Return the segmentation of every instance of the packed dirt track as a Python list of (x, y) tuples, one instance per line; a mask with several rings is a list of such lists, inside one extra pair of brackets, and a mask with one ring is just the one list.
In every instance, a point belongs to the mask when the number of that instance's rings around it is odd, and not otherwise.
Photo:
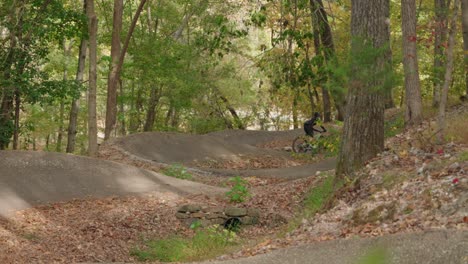
[(18, 151), (0, 151), (0, 215), (6, 215), (9, 211), (27, 208), (32, 206), (51, 202), (68, 201), (76, 198), (81, 199), (88, 197), (104, 197), (117, 195), (119, 196), (146, 193), (153, 193), (163, 196), (184, 196), (202, 193), (207, 194), (224, 193), (224, 189), (205, 185), (194, 182), (181, 180), (138, 168), (114, 162), (58, 153)]
[(285, 144), (289, 146), (294, 138), (303, 133), (301, 130), (283, 131), (276, 132), (272, 131), (227, 130), (203, 135), (197, 135), (167, 132), (148, 132), (135, 134), (120, 138), (114, 139), (104, 144), (113, 144), (134, 155), (145, 159), (163, 163), (188, 163), (210, 159), (231, 158), (238, 155), (269, 155), (275, 157), (284, 157), (288, 155), (285, 152), (272, 149), (261, 148), (256, 146), (278, 140), (286, 140)]
[[(226, 130), (202, 135), (196, 135), (176, 133), (152, 132), (135, 134), (105, 142), (100, 148), (103, 157), (112, 159), (116, 152), (124, 153), (127, 157), (146, 162), (161, 164), (170, 164), (179, 163), (191, 168), (195, 168), (215, 176), (249, 176), (274, 178), (291, 180), (315, 175), (319, 171), (333, 170), (337, 161), (333, 158), (326, 159), (320, 161), (295, 159), (286, 149), (290, 151), (291, 144), (295, 137), (303, 134), (302, 129), (297, 130), (281, 131)], [(111, 147), (115, 151), (111, 154), (107, 153)]]

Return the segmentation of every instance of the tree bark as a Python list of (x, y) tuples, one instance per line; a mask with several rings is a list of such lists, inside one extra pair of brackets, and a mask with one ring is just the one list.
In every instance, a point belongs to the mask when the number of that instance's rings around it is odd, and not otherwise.
[(464, 56), (464, 60), (465, 86), (465, 91), (468, 98), (468, 0), (462, 0), (462, 22), (463, 40), (464, 46), (463, 44)]
[(450, 22), (450, 27), (449, 31), (447, 52), (446, 56), (447, 60), (444, 82), (441, 93), (441, 98), (439, 106), (438, 121), (437, 139), (439, 143), (444, 142), (446, 123), (446, 110), (448, 91), (452, 81), (453, 66), (454, 58), (453, 53), (455, 42), (456, 27), (457, 23), (458, 9), (460, 4), (460, 0), (455, 0), (454, 3), (452, 18)]
[(134, 16), (125, 40), (122, 50), (120, 50), (120, 36), (122, 24), (123, 0), (114, 0), (114, 16), (111, 52), (112, 61), (111, 68), (109, 74), (107, 92), (106, 120), (105, 131), (105, 140), (109, 139), (115, 128), (117, 117), (117, 86), (127, 49), (132, 35), (141, 12), (147, 0), (141, 0)]
[[(323, 47), (323, 55), (325, 59), (326, 63), (331, 64), (332, 63), (336, 63), (335, 52), (335, 48), (331, 28), (328, 19), (328, 15), (326, 11), (322, 0), (310, 0), (310, 7), (312, 15), (312, 21), (314, 29), (314, 39), (316, 38), (317, 33), (315, 31), (318, 31), (318, 35), (320, 36), (320, 40)], [(332, 97), (335, 103), (335, 107), (338, 113), (337, 119), (342, 121), (343, 114), (345, 102), (344, 100), (344, 96), (341, 91), (336, 90), (331, 92)], [(326, 87), (326, 81), (324, 81), (322, 86), (324, 103), (324, 121), (327, 122), (331, 121), (331, 102), (329, 93)], [(328, 72), (329, 78), (333, 78), (331, 72)], [(314, 40), (314, 45), (316, 45), (315, 40)]]
[(121, 45), (120, 40), (123, 22), (122, 23), (123, 15), (123, 0), (114, 0), (113, 19), (113, 26), (111, 46), (111, 65), (108, 78), (107, 91), (107, 97), (105, 131), (105, 138), (106, 140), (110, 138), (112, 132), (115, 128), (117, 111), (117, 82), (119, 78), (119, 74), (118, 69), (119, 58), (121, 54)]
[[(57, 142), (56, 149), (57, 153), (62, 151), (62, 144), (64, 132), (64, 123), (65, 107), (65, 103), (63, 99), (60, 100), (59, 121), (58, 137)], [(64, 69), (63, 70), (63, 80), (66, 81), (68, 80), (67, 62), (67, 58), (69, 58), (71, 54), (70, 54), (73, 43), (73, 41), (70, 42), (70, 46), (68, 48), (64, 39), (63, 44), (63, 54), (65, 59), (63, 65)]]
[(148, 103), (148, 109), (145, 122), (144, 129), (145, 132), (154, 130), (153, 129), (156, 115), (156, 108), (158, 104), (161, 97), (160, 91), (161, 90), (155, 87), (154, 86), (151, 90), (151, 92), (150, 97)]
[(434, 4), (435, 6), (435, 18), (434, 41), (434, 55), (433, 78), (433, 99), (432, 103), (433, 107), (438, 107), (440, 102), (440, 95), (441, 87), (443, 82), (444, 74), (444, 55), (445, 49), (443, 44), (446, 40), (447, 30), (447, 13), (448, 11), (447, 0), (435, 0)]
[[(374, 52), (388, 47), (388, 16), (389, 0), (352, 0), (351, 31), (351, 52), (352, 68), (350, 76), (345, 119), (340, 150), (337, 167), (337, 180), (347, 175), (353, 176), (355, 171), (362, 167), (368, 161), (384, 149), (384, 95), (383, 86), (385, 82), (382, 77), (387, 69), (386, 53)], [(369, 57), (369, 50), (371, 53), (377, 55)]]
[(98, 131), (97, 126), (97, 112), (96, 108), (97, 84), (97, 41), (98, 21), (94, 9), (94, 0), (88, 0), (87, 9), (87, 15), (89, 23), (89, 68), (89, 78), (88, 101), (88, 155), (92, 157), (96, 157), (98, 149), (97, 135)]
[(14, 121), (14, 125), (13, 144), (13, 149), (16, 150), (18, 149), (19, 145), (18, 146), (19, 140), (20, 124), (20, 114), (21, 100), (21, 96), (20, 92), (18, 88), (16, 88), (15, 91), (15, 106)]
[(232, 107), (227, 98), (222, 95), (220, 95), (220, 99), (225, 103), (226, 107), (232, 116), (238, 129), (245, 130), (245, 127), (237, 113), (237, 111)]
[(417, 46), (416, 23), (417, 25), (416, 16), (416, 0), (402, 0), (401, 3), (402, 23), (403, 53), (403, 63), (405, 75), (405, 89), (406, 93), (405, 98), (406, 103), (405, 116), (405, 127), (410, 127), (419, 125), (422, 121), (422, 101), (418, 65)]
[[(72, 100), (69, 118), (68, 132), (67, 137), (67, 142), (66, 153), (73, 153), (75, 150), (76, 139), (78, 118), (79, 110), (80, 107), (79, 102), (80, 98)], [(80, 42), (78, 62), (77, 71), (75, 79), (77, 83), (81, 84), (83, 82), (83, 78), (85, 67), (86, 55), (88, 42), (83, 36)], [(84, 4), (83, 3), (84, 13), (86, 13), (86, 0), (83, 0)]]

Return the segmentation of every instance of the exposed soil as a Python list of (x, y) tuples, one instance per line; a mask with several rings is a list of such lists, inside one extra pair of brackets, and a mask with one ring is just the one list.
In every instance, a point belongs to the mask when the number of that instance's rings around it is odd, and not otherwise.
[[(7, 217), (0, 218), (0, 263), (132, 262), (131, 250), (144, 244), (145, 239), (163, 238), (175, 234), (189, 236), (194, 233), (175, 218), (175, 210), (181, 204), (198, 203), (216, 206), (230, 205), (223, 194), (232, 183), (226, 175), (241, 175), (246, 179), (252, 197), (240, 206), (259, 208), (262, 213), (260, 225), (241, 229), (240, 236), (257, 244), (235, 253), (223, 256), (218, 259), (238, 258), (267, 252), (279, 248), (312, 242), (357, 236), (370, 237), (396, 233), (440, 229), (468, 230), (467, 196), (468, 190), (468, 164), (463, 155), (468, 152), (467, 144), (449, 144), (425, 148), (422, 143), (415, 145), (417, 130), (405, 132), (387, 141), (388, 150), (372, 161), (361, 172), (361, 180), (342, 190), (328, 210), (310, 219), (297, 218), (305, 193), (323, 179), (323, 172), (334, 167), (334, 160), (326, 160), (318, 164), (308, 164), (315, 160), (299, 160), (283, 149), (302, 131), (271, 132), (234, 130), (212, 133), (202, 136), (171, 133), (142, 133), (106, 142), (100, 149), (100, 158), (114, 161), (118, 163), (57, 154), (21, 152), (0, 152), (2, 202), (6, 193), (21, 206), (6, 209), (22, 208), (47, 202), (47, 198), (37, 199), (55, 193), (51, 202), (64, 200), (19, 211)], [(194, 177), (192, 182), (162, 176), (158, 173), (173, 163), (183, 163)], [(285, 233), (285, 223), (293, 219), (298, 223), (297, 228)], [(282, 238), (275, 235), (280, 231), (286, 234)], [(153, 187), (160, 191), (148, 193)], [(140, 179), (140, 184), (135, 184), (134, 179)], [(53, 184), (62, 182), (63, 187)], [(119, 182), (116, 178), (127, 179)]]

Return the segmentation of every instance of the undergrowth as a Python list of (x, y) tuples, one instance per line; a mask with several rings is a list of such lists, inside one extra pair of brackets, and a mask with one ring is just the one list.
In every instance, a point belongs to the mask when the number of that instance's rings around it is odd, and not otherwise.
[(468, 113), (463, 113), (465, 114), (462, 114), (450, 117), (447, 121), (446, 138), (448, 141), (452, 142), (468, 144), (468, 129), (466, 128), (467, 124), (468, 117)]
[(163, 174), (167, 175), (168, 176), (177, 178), (182, 179), (190, 180), (193, 178), (191, 174), (189, 173), (185, 167), (180, 164), (172, 164), (172, 165), (162, 170)]
[(235, 233), (221, 228), (218, 226), (214, 226), (204, 229), (197, 230), (194, 236), (190, 238), (185, 238), (174, 236), (164, 239), (155, 240), (147, 242), (145, 249), (136, 248), (131, 251), (131, 255), (136, 257), (141, 261), (147, 261), (178, 262), (199, 261), (209, 259), (226, 253), (229, 251), (234, 250), (239, 243), (239, 239)]
[(393, 137), (400, 133), (404, 130), (404, 117), (402, 113), (399, 113), (391, 119), (387, 121), (385, 121), (384, 126), (384, 134), (385, 138), (388, 138)]
[[(300, 224), (303, 219), (308, 219), (312, 217), (316, 214), (327, 208), (334, 196), (336, 191), (344, 185), (340, 183), (335, 185), (335, 174), (325, 174), (323, 179), (306, 194), (304, 199), (302, 211), (290, 222), (285, 231), (289, 232), (297, 228)], [(283, 232), (280, 236), (285, 234)]]
[(247, 181), (238, 176), (232, 178), (231, 177), (229, 181), (234, 183), (231, 189), (225, 195), (229, 198), (230, 202), (242, 203), (243, 202), (251, 196), (247, 186)]

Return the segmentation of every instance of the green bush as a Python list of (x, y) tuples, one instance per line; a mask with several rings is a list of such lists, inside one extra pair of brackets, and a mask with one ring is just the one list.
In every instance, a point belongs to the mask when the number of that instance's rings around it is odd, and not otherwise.
[(234, 184), (231, 189), (231, 190), (226, 193), (231, 202), (235, 202), (239, 203), (244, 202), (247, 198), (251, 196), (249, 190), (248, 192), (247, 182), (239, 176), (237, 176), (230, 179), (230, 181), (234, 183)]
[(163, 174), (173, 177), (181, 179), (185, 179), (189, 180), (193, 178), (191, 174), (189, 173), (185, 167), (180, 164), (174, 164), (162, 170)]
[(328, 132), (328, 135), (324, 136), (320, 135), (321, 134), (314, 135), (314, 139), (310, 142), (312, 151), (312, 154), (315, 154), (322, 153), (329, 157), (335, 156), (338, 154), (341, 140), (341, 136), (338, 130), (334, 129), (335, 128), (330, 128)]
[(226, 124), (224, 120), (220, 118), (193, 118), (189, 121), (190, 131), (191, 133), (200, 134), (205, 134), (211, 132), (218, 131), (226, 129)]
[(157, 260), (162, 262), (197, 261), (213, 258), (224, 253), (238, 244), (237, 240), (237, 236), (234, 232), (230, 232), (224, 229), (220, 229), (219, 226), (213, 226), (205, 229), (198, 230), (192, 238), (171, 237), (164, 239), (156, 240), (146, 243), (147, 248), (143, 250), (139, 249), (132, 250), (131, 255), (135, 256), (141, 261), (150, 261)]

